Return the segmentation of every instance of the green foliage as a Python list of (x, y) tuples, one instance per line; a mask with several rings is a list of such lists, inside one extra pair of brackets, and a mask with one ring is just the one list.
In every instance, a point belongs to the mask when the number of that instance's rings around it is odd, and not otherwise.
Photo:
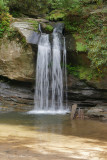
[[(107, 44), (107, 40), (106, 35), (107, 31), (106, 22), (105, 12), (100, 12), (93, 11), (93, 14), (92, 14), (85, 12), (83, 16), (81, 13), (81, 17), (78, 13), (71, 11), (70, 13), (70, 8), (66, 15), (64, 20), (66, 32), (71, 32), (72, 34), (76, 34), (80, 36), (81, 37), (80, 40), (77, 40), (76, 38), (76, 50), (81, 52), (82, 51), (88, 51), (88, 57), (91, 61), (91, 67), (96, 70), (97, 69), (100, 74), (103, 70), (103, 66), (106, 66), (107, 62), (107, 50), (106, 52)], [(88, 4), (86, 7), (88, 6), (88, 8), (92, 13), (92, 5), (90, 9), (88, 5), (90, 3), (94, 5), (96, 4), (96, 10), (99, 6), (97, 5), (103, 3), (103, 2), (99, 0), (92, 1), (90, 0), (86, 2), (85, 0), (81, 1), (81, 7), (84, 8), (85, 8), (85, 4), (89, 3)], [(85, 14), (87, 14), (87, 15), (84, 19)], [(100, 10), (102, 11), (104, 9)]]
[(23, 16), (19, 11), (12, 11), (11, 14), (14, 18), (19, 18)]
[(4, 33), (4, 32), (8, 32), (9, 30), (9, 28), (10, 22), (12, 18), (10, 14), (8, 12), (7, 1), (5, 0), (1, 0), (0, 3), (0, 38), (2, 38)]
[(65, 27), (66, 32), (73, 33), (78, 31), (79, 29), (79, 21), (76, 21), (72, 22), (72, 23), (71, 25), (71, 21), (66, 20), (64, 21)]
[[(81, 2), (78, 0), (48, 0), (48, 4), (49, 2), (51, 6), (51, 9), (54, 9), (48, 14), (47, 18), (48, 20), (55, 21), (64, 20), (65, 25), (66, 29), (66, 30), (73, 31), (71, 30), (76, 30), (76, 25), (74, 24), (71, 26), (72, 22), (71, 18), (74, 17), (71, 15), (80, 15), (82, 13)], [(73, 23), (79, 23), (78, 22), (78, 21), (76, 22), (75, 19)]]
[(90, 68), (85, 68), (87, 67), (80, 66), (79, 69), (79, 78), (81, 79), (85, 79), (89, 81), (90, 80), (95, 79), (93, 80), (97, 79), (98, 75), (99, 77), (98, 71), (97, 73), (94, 69), (94, 71)]
[(42, 12), (42, 14), (47, 12), (48, 8), (47, 5), (47, 1), (42, 1), (38, 0), (34, 1), (36, 0), (23, 0), (25, 1), (21, 0), (7, 0), (9, 1), (8, 5), (10, 9), (11, 12), (17, 12), (15, 11), (22, 13), (26, 15), (36, 15), (39, 11), (40, 15)]
[(68, 9), (66, 10), (73, 14), (81, 14), (82, 9), (81, 6), (81, 1), (79, 0), (64, 0), (63, 5), (65, 9)]
[(63, 0), (47, 0), (48, 4), (49, 5), (51, 9), (58, 9), (59, 6), (59, 10), (62, 6), (63, 2)]
[(107, 49), (106, 51), (107, 47), (107, 43), (101, 41), (100, 38), (102, 37), (97, 36), (99, 37), (97, 37), (92, 41), (90, 41), (88, 45), (90, 48), (88, 55), (88, 56), (92, 62), (92, 66), (99, 68), (100, 67), (107, 64)]
[(0, 38), (2, 38), (4, 33), (4, 32), (8, 32), (9, 31), (9, 27), (10, 23), (12, 17), (11, 16), (8, 12), (4, 12), (4, 10), (0, 15)]
[(84, 31), (83, 29), (81, 33), (84, 35), (84, 38), (87, 44), (88, 48), (88, 56), (90, 59), (92, 63), (92, 67), (97, 68), (102, 68), (102, 66), (107, 64), (107, 54), (106, 50), (107, 46), (107, 40), (106, 36), (107, 30), (106, 26), (103, 25), (103, 21), (100, 16), (96, 15), (91, 15), (87, 20), (87, 22), (84, 27)]
[(78, 0), (47, 0), (48, 4), (50, 4), (50, 7), (53, 9), (62, 9), (63, 8), (64, 9), (71, 10), (72, 8), (79, 9), (80, 7), (81, 2)]
[(0, 15), (3, 11), (7, 12), (8, 11), (7, 2), (6, 0), (0, 0)]
[(68, 75), (69, 74), (74, 75), (76, 77), (82, 80), (85, 79), (89, 81), (92, 80), (97, 80), (99, 78), (103, 77), (103, 73), (99, 74), (98, 70), (94, 70), (91, 68), (89, 68), (85, 66), (72, 66), (72, 64), (70, 64), (66, 66), (67, 68)]
[(72, 64), (68, 64), (70, 65), (66, 65), (67, 71), (67, 73), (72, 75), (72, 74), (77, 77), (79, 77), (79, 73), (78, 68), (80, 67), (76, 66), (72, 66)]

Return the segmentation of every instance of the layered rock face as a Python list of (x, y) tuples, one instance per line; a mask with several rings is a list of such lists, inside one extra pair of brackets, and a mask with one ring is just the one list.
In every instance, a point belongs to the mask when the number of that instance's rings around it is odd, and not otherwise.
[(67, 92), (68, 96), (68, 101), (72, 103), (73, 105), (73, 103), (77, 103), (80, 107), (88, 107), (92, 106), (92, 107), (97, 105), (98, 104), (107, 103), (106, 96), (107, 98), (107, 90), (105, 89), (106, 90), (102, 89), (98, 89), (89, 84), (84, 80), (80, 80), (72, 76), (69, 76), (68, 79), (68, 88)]
[[(13, 108), (14, 109), (18, 109), (22, 108), (28, 110), (29, 110), (33, 109), (34, 105), (34, 85), (31, 83), (20, 82), (14, 81), (10, 81), (9, 83), (5, 82), (0, 82), (0, 106), (9, 106)], [(107, 95), (107, 91), (105, 90), (98, 90), (88, 85), (83, 81), (78, 80), (71, 76), (69, 82), (67, 92), (68, 105), (71, 107), (74, 103), (78, 104), (79, 107), (93, 107), (97, 105), (98, 104), (103, 105), (101, 104), (106, 104), (107, 106), (106, 99)], [(64, 91), (65, 93), (65, 98), (63, 99), (66, 99), (66, 88)]]

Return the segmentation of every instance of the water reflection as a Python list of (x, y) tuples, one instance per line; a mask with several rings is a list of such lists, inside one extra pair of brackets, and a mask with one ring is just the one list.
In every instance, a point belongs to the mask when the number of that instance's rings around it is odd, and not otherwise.
[(57, 134), (55, 133), (62, 134), (63, 134), (64, 126), (66, 122), (67, 118), (68, 119), (70, 118), (66, 116), (56, 115), (40, 115), (36, 117), (35, 122), (35, 127), (37, 127), (37, 130), (41, 132), (48, 132), (53, 133)]
[(107, 131), (107, 124), (98, 121), (88, 120), (75, 120), (71, 121), (70, 116), (71, 115), (29, 115), (25, 113), (17, 112), (9, 112), (7, 113), (0, 113), (0, 123), (2, 124), (21, 125), (28, 128), (31, 130), (40, 132), (45, 133), (50, 133), (62, 135), (70, 136), (70, 135), (79, 137), (97, 139), (107, 141), (107, 135), (106, 137)]

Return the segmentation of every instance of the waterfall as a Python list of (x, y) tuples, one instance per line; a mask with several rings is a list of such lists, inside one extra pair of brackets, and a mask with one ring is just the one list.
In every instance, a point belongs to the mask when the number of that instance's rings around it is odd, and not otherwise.
[(66, 53), (66, 45), (65, 38), (64, 36), (63, 45), (63, 75), (64, 79), (63, 77), (63, 82), (65, 85), (66, 95), (65, 93), (66, 105), (66, 109), (68, 108), (67, 97), (68, 99), (67, 94), (67, 89), (68, 91), (67, 82), (67, 72), (66, 63), (67, 65), (66, 55), (67, 51)]
[[(38, 45), (38, 51), (36, 69), (36, 79), (35, 94), (34, 98), (35, 104), (34, 110), (30, 112), (38, 114), (42, 113), (49, 114), (62, 114), (68, 112), (69, 110), (66, 104), (64, 106), (63, 101), (63, 83), (65, 83), (67, 90), (67, 81), (66, 62), (66, 48), (65, 39), (66, 38), (62, 37), (61, 30), (57, 27), (56, 27), (53, 32), (52, 37), (52, 41), (50, 44), (49, 36), (50, 35), (41, 33), (40, 39)], [(61, 67), (61, 63), (63, 63), (63, 67)]]
[(36, 80), (35, 95), (34, 100), (35, 98), (35, 110), (48, 110), (49, 108), (49, 88), (50, 82), (49, 83), (50, 74), (49, 76), (51, 69), (50, 71), (51, 57), (51, 46), (49, 40), (49, 35), (45, 34), (42, 34), (39, 41), (38, 48), (38, 53), (36, 69)]
[(63, 107), (63, 102), (62, 104), (63, 98), (63, 79), (62, 75), (63, 77), (61, 66), (61, 49), (60, 40), (58, 36), (58, 34), (55, 30), (53, 33), (53, 40), (52, 55), (52, 108), (56, 110), (61, 110), (65, 109)]

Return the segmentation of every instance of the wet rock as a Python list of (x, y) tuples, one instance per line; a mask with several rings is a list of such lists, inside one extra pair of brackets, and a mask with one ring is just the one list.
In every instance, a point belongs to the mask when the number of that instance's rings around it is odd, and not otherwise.
[(64, 23), (56, 23), (55, 27), (54, 27), (57, 31), (58, 33), (62, 34), (62, 33), (64, 29)]
[[(91, 107), (91, 106), (93, 107), (97, 105), (97, 104), (101, 105), (99, 104), (106, 103), (107, 101), (106, 99), (107, 95), (107, 91), (106, 89), (104, 90), (99, 89), (99, 90), (95, 88), (92, 86), (91, 86), (84, 81), (79, 80), (79, 79), (72, 76), (69, 76), (68, 79), (68, 86), (67, 95), (68, 101), (70, 101), (73, 105), (73, 103), (77, 103), (79, 105), (77, 106), (84, 107)], [(65, 91), (65, 98), (66, 96), (66, 89)]]
[(31, 108), (29, 109), (33, 108), (34, 104), (34, 92), (32, 92), (32, 85), (28, 83), (24, 84), (26, 83), (18, 82), (18, 83), (13, 81), (8, 83), (6, 82), (0, 82), (0, 106), (10, 106), (10, 108), (21, 108), (19, 107), (24, 108)]
[(68, 53), (69, 52), (76, 51), (76, 41), (74, 37), (72, 37), (74, 36), (70, 34), (65, 36), (66, 40), (66, 45)]
[(104, 112), (104, 110), (100, 108), (96, 107), (89, 109), (87, 113), (89, 115), (96, 115), (100, 113), (100, 112)]
[(96, 107), (91, 108), (87, 111), (86, 115), (90, 117), (100, 117), (98, 118), (102, 117), (103, 121), (105, 119), (106, 121), (107, 117), (107, 111), (106, 113), (107, 109), (107, 106), (104, 107), (100, 105), (101, 106), (97, 105)]

